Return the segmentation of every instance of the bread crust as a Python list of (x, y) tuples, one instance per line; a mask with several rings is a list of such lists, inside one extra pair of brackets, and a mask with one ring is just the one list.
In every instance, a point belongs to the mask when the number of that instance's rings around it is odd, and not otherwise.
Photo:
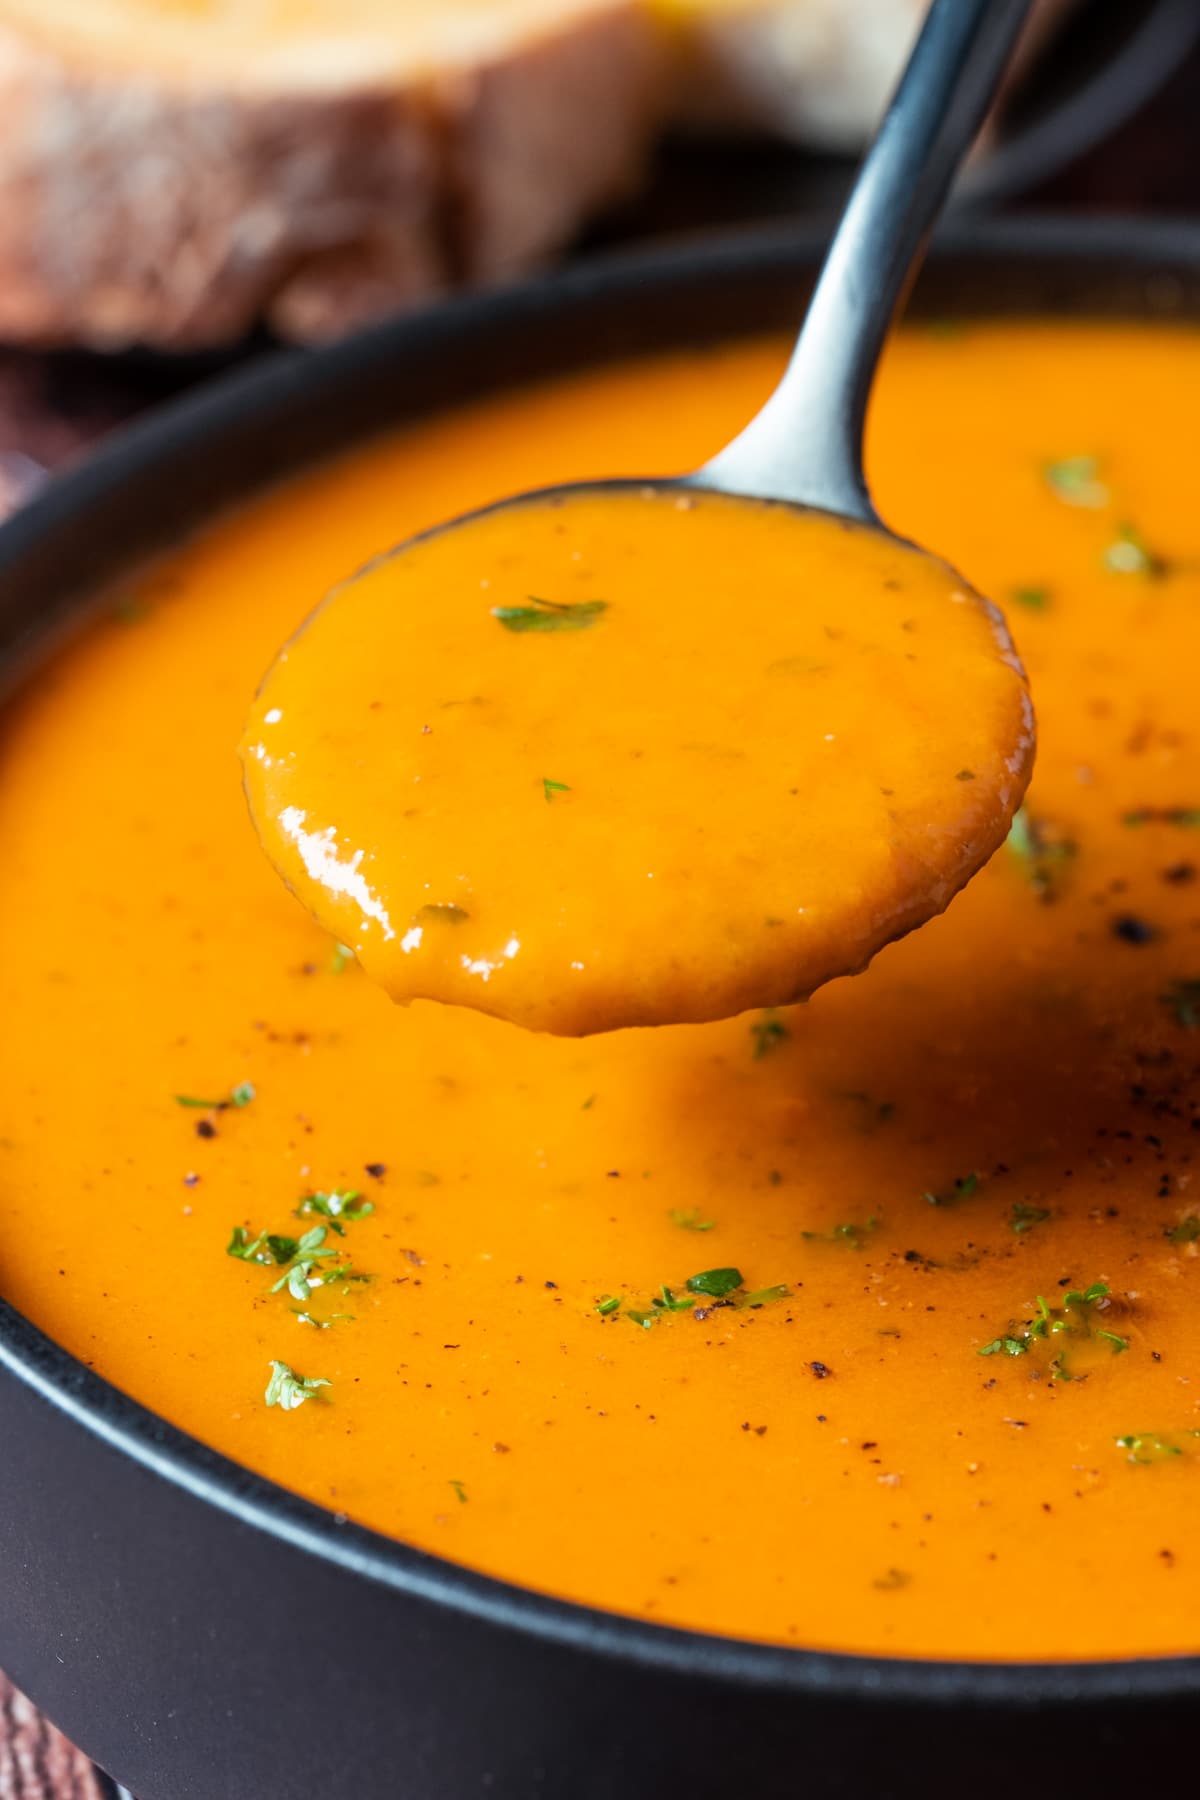
[(75, 343), (108, 350), (139, 344), (188, 350), (230, 342), (262, 319), (286, 338), (311, 342), (430, 296), (458, 280), (486, 281), (517, 272), (559, 247), (589, 212), (635, 180), (657, 116), (657, 45), (637, 0), (572, 0), (560, 18), (497, 48), (493, 29), (476, 60), (468, 48), (449, 66), (389, 67), (376, 82), (282, 79), (276, 65), (258, 83), (242, 66), (227, 80), (207, 64), (192, 80), (121, 59), (88, 58), (75, 40), (61, 47), (0, 17), (0, 337), (41, 346)]

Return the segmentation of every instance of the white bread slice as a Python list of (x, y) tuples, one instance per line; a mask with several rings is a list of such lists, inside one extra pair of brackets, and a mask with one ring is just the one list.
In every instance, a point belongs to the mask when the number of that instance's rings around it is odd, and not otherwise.
[[(688, 124), (765, 131), (801, 144), (837, 152), (856, 151), (868, 140), (894, 86), (928, 7), (928, 0), (651, 0), (671, 37), (676, 116)], [(1014, 62), (1013, 75), (1076, 0), (1038, 0)]]
[(262, 317), (288, 338), (319, 339), (459, 281), (495, 280), (527, 267), (563, 242), (589, 212), (635, 180), (658, 117), (658, 38), (640, 0), (266, 0), (0, 0), (0, 337), (44, 345), (203, 347), (232, 340)]

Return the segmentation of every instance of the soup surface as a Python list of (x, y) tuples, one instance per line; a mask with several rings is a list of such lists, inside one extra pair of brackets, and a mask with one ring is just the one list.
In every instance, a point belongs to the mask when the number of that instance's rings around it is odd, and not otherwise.
[(526, 1026), (568, 1034), (719, 1018), (803, 998), (833, 976), (858, 972), (881, 946), (937, 913), (1005, 838), (1032, 766), (1032, 716), (1024, 677), (997, 612), (942, 562), (869, 529), (792, 507), (641, 486), (616, 491), (585, 488), (487, 511), (379, 559), (331, 595), (283, 650), (256, 699), (242, 748), (247, 792), (264, 846), (291, 889), (397, 1000), (458, 1001)]
[(137, 582), (7, 710), (0, 735), (0, 1059), (0, 1283), (6, 1296), (91, 1366), (215, 1446), (331, 1508), (486, 1571), (653, 1620), (792, 1643), (891, 1653), (1034, 1659), (1199, 1649), (1200, 1197), (1193, 1183), (1200, 1056), (1200, 770), (1196, 700), (1200, 549), (1190, 442), (1200, 337), (1188, 329), (1023, 324), (909, 331), (888, 355), (873, 419), (870, 465), (885, 518), (943, 552), (1009, 610), (1040, 714), (1039, 768), (1011, 842), (940, 918), (801, 1007), (723, 1022), (564, 1041), (424, 1001), (398, 1010), (309, 919), (266, 864), (246, 814), (235, 750), (253, 689), (281, 641), (327, 586), (398, 535), (525, 484), (699, 461), (731, 434), (776, 379), (783, 347), (755, 343), (612, 369), (438, 419), (250, 505)]

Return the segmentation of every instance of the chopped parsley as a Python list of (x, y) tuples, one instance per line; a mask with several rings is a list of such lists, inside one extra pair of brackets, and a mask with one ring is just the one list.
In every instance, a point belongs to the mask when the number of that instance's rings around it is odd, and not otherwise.
[(268, 1407), (277, 1406), (284, 1411), (296, 1410), (321, 1390), (330, 1386), (330, 1382), (323, 1378), (308, 1378), (301, 1376), (282, 1361), (273, 1360), (270, 1365), (272, 1373), (265, 1393), (265, 1400)]
[(878, 1215), (872, 1214), (864, 1224), (849, 1222), (835, 1224), (827, 1232), (802, 1231), (801, 1236), (805, 1241), (828, 1243), (861, 1249), (865, 1241), (877, 1228), (880, 1221)]
[(744, 1285), (742, 1273), (736, 1267), (727, 1267), (707, 1270), (687, 1278), (686, 1287), (690, 1293), (717, 1299), (725, 1297)]
[(459, 1503), (464, 1504), (468, 1504), (468, 1497), (464, 1483), (460, 1480), (452, 1479), (447, 1484), (452, 1488)]
[(1051, 603), (1051, 594), (1049, 588), (1038, 586), (1019, 586), (1010, 590), (1010, 597), (1014, 603), (1032, 611), (1046, 611)]
[(1188, 1031), (1200, 1030), (1200, 978), (1179, 978), (1172, 982), (1167, 991), (1160, 995), (1160, 1002), (1170, 1009), (1181, 1026)]
[(989, 1356), (997, 1354), (1016, 1356), (1027, 1354), (1030, 1348), (1030, 1343), (1028, 1339), (1005, 1334), (982, 1347), (977, 1353), (981, 1356)]
[(753, 1056), (755, 1060), (761, 1059), (787, 1040), (790, 1034), (786, 1026), (773, 1010), (767, 1010), (761, 1019), (751, 1024), (750, 1031), (754, 1044)]
[(558, 603), (531, 594), (528, 605), (515, 607), (505, 606), (491, 608), (492, 615), (506, 630), (517, 633), (564, 631), (576, 631), (592, 627), (607, 609), (608, 602), (601, 600), (592, 600), (570, 603)]
[(270, 1252), (266, 1248), (267, 1234), (263, 1232), (253, 1237), (243, 1226), (235, 1226), (232, 1230), (230, 1240), (226, 1248), (227, 1255), (243, 1260), (269, 1264), (272, 1260)]
[[(1068, 1336), (1076, 1338), (1097, 1338), (1108, 1342), (1115, 1356), (1129, 1349), (1129, 1340), (1116, 1333), (1093, 1325), (1091, 1317), (1092, 1309), (1109, 1298), (1111, 1291), (1106, 1282), (1096, 1281), (1083, 1290), (1072, 1289), (1063, 1294), (1060, 1306), (1052, 1307), (1042, 1294), (1036, 1297), (1036, 1312), (1033, 1318), (1013, 1326), (977, 1351), (982, 1356), (998, 1355), (1021, 1356), (1031, 1352), (1038, 1341)], [(1052, 1360), (1050, 1367), (1053, 1380), (1072, 1380), (1061, 1351)]]
[[(1116, 1437), (1115, 1443), (1127, 1452), (1127, 1459), (1130, 1463), (1147, 1464), (1183, 1455), (1182, 1447), (1165, 1434), (1148, 1432), (1126, 1434)], [(1191, 1440), (1200, 1437), (1200, 1431), (1188, 1430), (1182, 1434)]]
[(972, 1172), (963, 1177), (955, 1179), (952, 1188), (948, 1191), (938, 1193), (923, 1190), (922, 1197), (929, 1205), (942, 1208), (952, 1206), (963, 1200), (971, 1197), (978, 1191), (980, 1177), (977, 1172)]
[(1093, 455), (1077, 455), (1045, 462), (1042, 472), (1047, 483), (1056, 496), (1068, 504), (1082, 508), (1100, 509), (1108, 503), (1109, 493), (1107, 486), (1099, 479), (1099, 461)]
[[(335, 1248), (324, 1248), (327, 1231), (325, 1225), (319, 1225), (306, 1232), (299, 1240), (281, 1239), (276, 1241), (291, 1248), (291, 1255), (286, 1258), (287, 1266), (271, 1288), (272, 1294), (281, 1291), (285, 1286), (293, 1298), (305, 1302), (310, 1298), (313, 1273), (322, 1261), (341, 1254)], [(332, 1275), (341, 1275), (342, 1271), (328, 1271)], [(278, 1253), (273, 1242), (271, 1246), (279, 1261)]]
[(332, 973), (341, 974), (355, 959), (354, 952), (350, 947), (340, 942), (336, 942), (332, 953), (330, 965)]
[(1105, 567), (1115, 573), (1140, 575), (1155, 579), (1163, 577), (1168, 571), (1168, 563), (1149, 547), (1135, 527), (1126, 523), (1120, 527), (1116, 538), (1105, 550), (1103, 559)]
[(1200, 1214), (1187, 1214), (1173, 1227), (1167, 1228), (1165, 1234), (1170, 1241), (1176, 1243), (1190, 1243), (1200, 1239)]
[(1154, 823), (1158, 823), (1200, 830), (1200, 807), (1143, 807), (1124, 813), (1120, 822), (1127, 827), (1135, 828)]
[(572, 791), (568, 784), (543, 777), (542, 782), (544, 797), (548, 803), (552, 801), (555, 794), (568, 793)]
[(1023, 1201), (1013, 1203), (1011, 1214), (1011, 1227), (1014, 1233), (1019, 1235), (1050, 1219), (1052, 1211)]
[(652, 1305), (657, 1309), (668, 1312), (686, 1311), (694, 1307), (696, 1300), (692, 1297), (675, 1295), (668, 1286), (663, 1285), (658, 1295), (653, 1296)]
[(669, 1215), (672, 1223), (680, 1229), (696, 1232), (707, 1232), (715, 1228), (715, 1220), (702, 1217), (699, 1208), (693, 1207), (686, 1209), (671, 1208)]
[(256, 1090), (249, 1081), (242, 1081), (232, 1088), (227, 1096), (219, 1099), (210, 1099), (189, 1095), (177, 1094), (173, 1097), (180, 1107), (210, 1111), (223, 1111), (231, 1107), (241, 1109), (249, 1105), (256, 1097)]
[(1075, 857), (1078, 846), (1063, 834), (1052, 821), (1034, 817), (1023, 806), (1015, 814), (1006, 843), (1009, 851), (1023, 863), (1031, 886), (1040, 899), (1049, 902), (1058, 897), (1060, 868)]
[[(746, 1293), (738, 1293), (744, 1286), (744, 1278), (740, 1270), (732, 1266), (703, 1271), (688, 1278), (684, 1285), (687, 1292), (681, 1292), (664, 1283), (646, 1306), (625, 1308), (621, 1315), (643, 1331), (672, 1314), (687, 1313), (697, 1308), (697, 1298), (724, 1302), (742, 1309), (761, 1306), (788, 1297), (791, 1289), (784, 1283)], [(622, 1301), (616, 1295), (601, 1295), (595, 1303), (595, 1310), (602, 1317), (614, 1316), (621, 1311)], [(697, 1309), (697, 1319), (707, 1316), (704, 1309)]]
[(344, 1235), (344, 1222), (356, 1222), (374, 1213), (375, 1207), (372, 1201), (364, 1199), (359, 1190), (348, 1189), (306, 1194), (295, 1209), (295, 1216), (302, 1217), (316, 1215), (328, 1220), (333, 1230), (339, 1235)]
[(788, 1297), (790, 1293), (789, 1287), (784, 1283), (752, 1291), (746, 1294), (739, 1303), (746, 1308), (751, 1308), (774, 1302)]

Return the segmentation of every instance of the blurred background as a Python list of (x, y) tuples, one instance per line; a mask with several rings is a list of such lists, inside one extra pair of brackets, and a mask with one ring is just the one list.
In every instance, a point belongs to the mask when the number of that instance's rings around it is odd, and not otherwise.
[[(767, 222), (830, 223), (923, 15), (926, 0), (0, 0), (0, 516), (116, 427), (226, 367), (284, 344), (312, 344), (458, 289), (504, 282), (571, 257)], [(1195, 215), (1200, 209), (1200, 0), (1039, 0), (1011, 81), (955, 196), (955, 212), (1053, 210)], [(114, 1791), (0, 1676), (0, 1800), (102, 1800)]]
[[(924, 12), (925, 0), (436, 0), (0, 0), (0, 510), (9, 510), (104, 432), (228, 364), (285, 342), (317, 342), (457, 288), (510, 280), (566, 257), (763, 221), (830, 221)], [(1194, 212), (1200, 205), (1195, 116), (1200, 107), (1200, 0), (1039, 0), (1008, 88), (957, 194), (957, 211), (1023, 208)]]

